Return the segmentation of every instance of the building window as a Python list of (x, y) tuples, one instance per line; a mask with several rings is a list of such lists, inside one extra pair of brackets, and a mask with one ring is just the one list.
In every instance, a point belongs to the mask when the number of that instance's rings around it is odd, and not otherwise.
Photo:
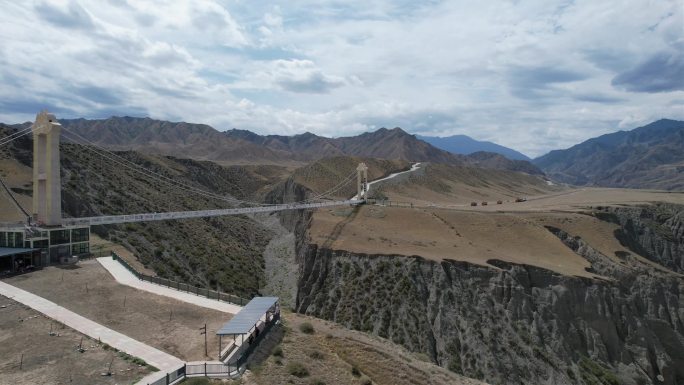
[(49, 246), (48, 240), (37, 240), (33, 241), (33, 248), (47, 249)]
[(50, 257), (50, 263), (56, 264), (60, 262), (61, 257), (72, 257), (71, 248), (69, 244), (65, 245), (50, 247), (49, 251)]
[(53, 245), (67, 244), (70, 243), (69, 230), (52, 230), (54, 231), (50, 231), (50, 244)]
[(85, 254), (89, 253), (89, 244), (90, 243), (86, 242), (85, 243), (73, 244), (72, 247), (72, 254), (74, 255), (78, 255)]
[(4, 232), (0, 234), (0, 247), (20, 248), (24, 247), (23, 238), (23, 233), (19, 232)]
[(72, 243), (81, 242), (85, 242), (89, 241), (89, 228), (79, 228), (77, 229), (72, 229), (71, 232), (71, 241)]

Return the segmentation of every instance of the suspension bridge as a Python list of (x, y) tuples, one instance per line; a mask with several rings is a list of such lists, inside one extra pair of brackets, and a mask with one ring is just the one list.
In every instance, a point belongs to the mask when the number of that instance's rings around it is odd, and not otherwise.
[[(63, 225), (108, 224), (175, 219), (195, 218), (303, 209), (364, 203), (367, 186), (367, 166), (361, 162), (356, 171), (329, 190), (300, 202), (280, 204), (270, 204), (259, 202), (241, 200), (228, 196), (206, 191), (145, 168), (118, 155), (88, 140), (72, 130), (64, 129), (51, 113), (40, 112), (32, 126), (0, 141), (0, 145), (6, 144), (22, 136), (33, 133), (34, 140), (33, 155), (33, 200), (34, 212), (32, 220), (38, 225), (56, 226)], [(61, 135), (75, 143), (85, 144), (87, 148), (111, 163), (137, 172), (150, 179), (166, 183), (181, 190), (226, 202), (230, 204), (247, 206), (227, 209), (156, 213), (145, 213), (126, 215), (104, 216), (81, 218), (62, 218), (61, 207), (60, 156), (59, 147)], [(322, 202), (313, 202), (330, 196), (348, 185), (353, 179), (353, 175), (357, 175), (357, 193), (352, 199)], [(19, 207), (26, 214), (25, 208)]]
[[(48, 252), (42, 256), (43, 262), (36, 265), (45, 265), (47, 257), (53, 264), (63, 258), (89, 252), (89, 242), (90, 226), (139, 222), (201, 218), (307, 209), (364, 204), (369, 184), (367, 178), (367, 166), (362, 163), (352, 173), (328, 190), (298, 202), (273, 204), (238, 199), (232, 196), (202, 189), (195, 185), (173, 178), (140, 165), (83, 137), (73, 130), (61, 125), (53, 114), (43, 111), (37, 114), (35, 122), (30, 127), (18, 130), (0, 140), (0, 148), (26, 135), (33, 135), (33, 211), (26, 210), (14, 197), (11, 190), (0, 180), (1, 187), (10, 197), (13, 203), (27, 217), (24, 224), (0, 224), (0, 247), (24, 248), (28, 250), (42, 249)], [(203, 210), (104, 215), (78, 218), (63, 218), (62, 207), (60, 168), (60, 141), (62, 137), (74, 143), (83, 145), (83, 150), (91, 152), (109, 165), (135, 173), (147, 180), (187, 194), (209, 198), (229, 207)], [(347, 199), (334, 198), (335, 194), (352, 184), (356, 178), (356, 196)]]

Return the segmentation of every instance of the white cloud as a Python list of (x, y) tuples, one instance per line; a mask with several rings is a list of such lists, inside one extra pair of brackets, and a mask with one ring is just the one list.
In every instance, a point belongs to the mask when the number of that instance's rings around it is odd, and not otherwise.
[[(309, 1), (260, 3), (176, 0), (95, 2), (97, 1), (0, 2), (0, 121), (14, 122), (32, 119), (39, 107), (51, 107), (60, 116), (106, 117), (111, 114), (129, 114), (213, 124), (220, 129), (238, 127), (265, 133), (296, 133), (306, 131), (335, 136), (347, 135), (382, 126), (401, 126), (408, 131), (446, 135), (460, 133), (514, 147), (532, 156), (617, 129), (628, 129), (662, 117), (684, 119), (681, 86), (667, 78), (681, 73), (682, 3), (676, 0), (655, 2), (593, 1), (460, 2), (366, 1)], [(668, 69), (653, 76), (655, 68)]]

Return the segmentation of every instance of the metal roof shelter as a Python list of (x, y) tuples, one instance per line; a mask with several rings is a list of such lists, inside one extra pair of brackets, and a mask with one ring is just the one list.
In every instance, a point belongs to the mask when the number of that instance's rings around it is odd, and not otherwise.
[[(255, 297), (248, 303), (228, 322), (219, 329), (216, 333), (219, 338), (219, 352), (218, 359), (227, 365), (234, 365), (239, 366), (245, 363), (251, 354), (259, 343), (273, 326), (280, 322), (280, 309), (278, 297)], [(222, 340), (224, 336), (228, 336), (232, 337), (228, 344), (224, 349)]]
[(13, 274), (23, 272), (33, 268), (43, 266), (43, 261), (41, 257), (41, 250), (34, 248), (14, 248), (0, 247), (0, 276), (4, 276), (9, 274)]
[(2, 257), (21, 254), (31, 253), (35, 251), (39, 251), (39, 249), (29, 248), (12, 248), (0, 247), (0, 257)]
[(268, 311), (273, 309), (279, 300), (279, 297), (255, 297), (240, 310), (230, 321), (225, 324), (217, 331), (216, 335), (237, 335), (249, 333), (259, 321)]

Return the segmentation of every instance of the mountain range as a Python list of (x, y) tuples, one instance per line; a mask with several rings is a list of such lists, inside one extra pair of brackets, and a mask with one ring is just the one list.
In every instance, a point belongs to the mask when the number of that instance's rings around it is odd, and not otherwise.
[[(74, 119), (61, 120), (67, 140), (82, 143), (89, 142), (115, 150), (133, 150), (203, 160), (209, 160), (223, 164), (272, 164), (286, 166), (299, 166), (325, 158), (343, 156), (437, 163), (524, 172), (533, 175), (545, 175), (555, 181), (573, 185), (684, 190), (684, 122), (664, 119), (630, 131), (621, 131), (597, 137), (563, 150), (555, 150), (530, 162), (523, 159), (524, 155), (489, 142), (479, 142), (464, 136), (441, 138), (411, 135), (400, 128), (384, 128), (355, 136), (330, 138), (307, 133), (290, 136), (274, 135), (259, 135), (250, 131), (234, 129), (222, 132), (208, 125), (130, 117), (113, 117), (100, 120)], [(475, 151), (465, 155), (460, 153), (484, 148), (491, 151)], [(11, 126), (22, 129), (31, 123)]]
[(437, 148), (397, 127), (392, 129), (382, 128), (375, 131), (348, 137), (328, 138), (309, 133), (290, 136), (272, 135), (259, 135), (250, 131), (234, 129), (222, 132), (208, 125), (163, 121), (146, 118), (124, 117), (112, 117), (104, 120), (70, 119), (59, 120), (63, 126), (65, 139), (79, 143), (90, 143), (115, 150), (130, 150), (212, 161), (223, 164), (273, 164), (291, 166), (299, 166), (319, 159), (342, 156), (450, 164), (524, 172), (540, 175), (542, 171), (527, 161), (514, 161), (496, 153), (483, 153), (475, 155), (459, 155)]
[(653, 188), (669, 190), (684, 190), (684, 121), (662, 119), (642, 127), (629, 131), (620, 131), (593, 138), (564, 150), (555, 150), (534, 160), (534, 164), (541, 168), (548, 176), (555, 180), (575, 185), (638, 188)]

